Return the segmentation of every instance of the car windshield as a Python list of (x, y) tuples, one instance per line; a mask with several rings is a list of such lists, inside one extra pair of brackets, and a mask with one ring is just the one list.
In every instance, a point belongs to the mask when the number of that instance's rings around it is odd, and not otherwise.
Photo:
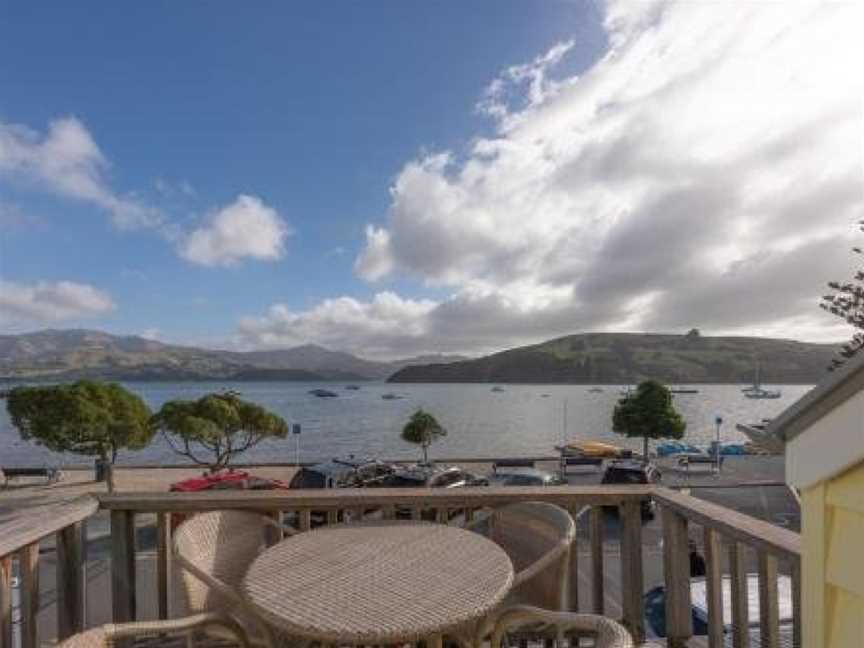
[(541, 486), (545, 483), (541, 476), (533, 475), (523, 475), (517, 474), (507, 476), (504, 480), (503, 485), (510, 486)]
[(458, 471), (451, 471), (434, 477), (429, 481), (429, 486), (436, 487), (445, 487), (457, 484), (465, 481), (465, 475)]
[(603, 483), (639, 484), (644, 484), (647, 482), (644, 472), (635, 470), (614, 469), (609, 469), (603, 479)]

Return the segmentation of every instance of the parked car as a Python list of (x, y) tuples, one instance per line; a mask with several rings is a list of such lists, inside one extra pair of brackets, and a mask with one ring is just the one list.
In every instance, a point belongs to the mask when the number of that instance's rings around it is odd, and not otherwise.
[(369, 485), (391, 488), (409, 487), (418, 488), (426, 487), (433, 488), (452, 488), (487, 485), (488, 483), (485, 479), (463, 469), (457, 466), (445, 466), (416, 464), (403, 467), (397, 467), (392, 473)]
[[(793, 633), (793, 615), (791, 577), (781, 574), (778, 578), (779, 641), (780, 648), (791, 648)], [(665, 613), (665, 586), (658, 586), (648, 591), (644, 596), (646, 620), (646, 628), (649, 638), (666, 638)], [(708, 630), (707, 593), (706, 581), (704, 577), (690, 579), (693, 632), (694, 636), (707, 635)], [(750, 646), (761, 646), (759, 618), (759, 591), (758, 574), (752, 573), (747, 575), (749, 632)], [(731, 648), (733, 644), (732, 626), (731, 621), (732, 615), (731, 606), (732, 600), (730, 575), (724, 575), (722, 580), (724, 632), (724, 646)]]
[[(653, 463), (644, 463), (637, 460), (619, 460), (608, 463), (601, 480), (601, 484), (618, 484), (622, 485), (631, 484), (652, 484), (661, 482), (662, 475)], [(654, 500), (648, 499), (641, 502), (641, 508), (642, 516), (648, 518), (653, 517), (655, 508)]]
[(487, 478), (490, 485), (497, 486), (553, 486), (566, 485), (567, 481), (555, 473), (537, 469), (532, 467), (506, 467), (502, 468), (498, 468), (495, 473)]
[(187, 479), (171, 484), (169, 490), (173, 492), (197, 492), (211, 490), (283, 490), (290, 487), (288, 483), (282, 480), (259, 477), (244, 471), (228, 469)]
[(290, 489), (322, 488), (363, 487), (392, 473), (395, 469), (394, 465), (372, 459), (359, 459), (352, 456), (344, 459), (338, 458), (310, 466), (301, 467), (295, 474), (290, 482)]
[[(282, 480), (259, 477), (242, 470), (226, 469), (212, 473), (205, 473), (198, 477), (190, 478), (171, 484), (169, 488), (170, 492), (199, 492), (217, 490), (286, 490), (290, 488), (290, 484)], [(170, 519), (171, 529), (176, 528), (189, 515), (177, 513), (172, 513)]]

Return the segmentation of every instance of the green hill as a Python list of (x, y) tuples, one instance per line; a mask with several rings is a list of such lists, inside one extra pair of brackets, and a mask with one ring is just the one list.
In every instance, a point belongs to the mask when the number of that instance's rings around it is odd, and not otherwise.
[(627, 384), (650, 378), (670, 383), (747, 383), (752, 381), (757, 364), (761, 365), (762, 381), (766, 383), (814, 383), (823, 377), (837, 346), (778, 339), (741, 337), (706, 337), (693, 335), (608, 333), (591, 333), (563, 337), (535, 345), (516, 348), (468, 361), (405, 367), (391, 375), (388, 382), (455, 382), (613, 384)]

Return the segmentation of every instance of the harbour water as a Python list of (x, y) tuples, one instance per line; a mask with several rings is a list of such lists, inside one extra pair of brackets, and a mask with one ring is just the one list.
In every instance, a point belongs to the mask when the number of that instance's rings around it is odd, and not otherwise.
[[(448, 431), (448, 436), (432, 446), (431, 457), (539, 456), (552, 454), (562, 439), (601, 439), (639, 449), (639, 440), (628, 441), (611, 431), (611, 414), (622, 387), (602, 386), (603, 392), (591, 392), (590, 386), (562, 385), (502, 385), (502, 391), (494, 391), (489, 384), (405, 384), (361, 383), (359, 391), (345, 390), (344, 385), (294, 382), (238, 383), (149, 382), (124, 384), (155, 408), (170, 399), (194, 399), (208, 392), (229, 389), (239, 391), (243, 397), (272, 409), (290, 422), (302, 425), (299, 443), (301, 461), (319, 460), (351, 453), (386, 458), (417, 458), (417, 449), (399, 439), (399, 432), (411, 413), (420, 406), (433, 414)], [(811, 388), (804, 385), (765, 386), (783, 390), (780, 400), (752, 400), (744, 397), (738, 385), (696, 385), (700, 393), (675, 395), (675, 403), (687, 421), (686, 440), (698, 446), (706, 446), (714, 439), (716, 415), (725, 419), (721, 429), (723, 442), (744, 441), (743, 436), (734, 429), (737, 422), (756, 422), (776, 415)], [(0, 466), (89, 464), (89, 459), (74, 455), (58, 455), (19, 438), (3, 407), (0, 413)], [(246, 453), (241, 460), (252, 462), (294, 462), (296, 438), (264, 442)], [(184, 460), (173, 453), (160, 436), (145, 450), (120, 454), (120, 464), (184, 464)], [(319, 398), (307, 393), (314, 388), (326, 388), (339, 394), (337, 398)], [(401, 398), (385, 400), (383, 394), (396, 394)]]

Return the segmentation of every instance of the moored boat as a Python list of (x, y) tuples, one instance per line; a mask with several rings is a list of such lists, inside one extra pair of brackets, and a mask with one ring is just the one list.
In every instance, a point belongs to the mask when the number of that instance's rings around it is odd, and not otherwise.
[(323, 389), (314, 389), (307, 392), (311, 395), (321, 398), (333, 398), (338, 397), (338, 394), (329, 390)]

